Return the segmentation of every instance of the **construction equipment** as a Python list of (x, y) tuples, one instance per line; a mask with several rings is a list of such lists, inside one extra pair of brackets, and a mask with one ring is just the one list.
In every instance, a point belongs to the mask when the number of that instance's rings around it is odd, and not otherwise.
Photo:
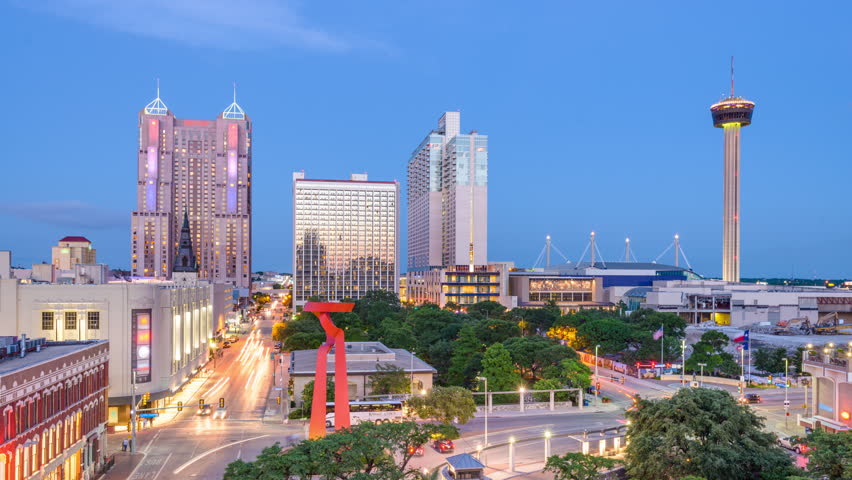
[(837, 312), (832, 312), (820, 317), (816, 324), (812, 327), (812, 332), (818, 334), (852, 334), (852, 323), (844, 323), (844, 319), (841, 318)]
[(782, 320), (777, 323), (773, 333), (776, 335), (805, 335), (811, 333), (812, 327), (807, 317), (800, 317), (787, 320)]

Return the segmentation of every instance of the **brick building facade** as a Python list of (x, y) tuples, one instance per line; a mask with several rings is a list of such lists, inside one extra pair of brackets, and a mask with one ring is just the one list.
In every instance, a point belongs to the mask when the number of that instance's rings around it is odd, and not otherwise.
[(109, 344), (107, 340), (47, 342), (37, 346), (37, 341), (26, 340), (24, 350), (33, 350), (20, 357), (21, 343), (16, 337), (0, 337), (0, 480), (16, 480), (30, 478), (53, 480), (76, 480), (93, 477), (102, 466), (107, 415), (107, 404)]

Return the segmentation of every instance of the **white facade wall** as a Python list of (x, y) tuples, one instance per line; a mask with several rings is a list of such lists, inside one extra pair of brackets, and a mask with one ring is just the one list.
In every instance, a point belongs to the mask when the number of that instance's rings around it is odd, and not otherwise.
[[(0, 280), (0, 335), (42, 337), (52, 340), (71, 340), (106, 339), (110, 341), (110, 404), (131, 395), (130, 379), (132, 347), (131, 342), (133, 310), (151, 310), (151, 382), (137, 384), (137, 392), (148, 392), (156, 399), (175, 391), (193, 374), (196, 369), (207, 362), (209, 340), (214, 332), (213, 319), (216, 315), (212, 302), (213, 286), (205, 281), (193, 286), (177, 286), (166, 283), (124, 283), (93, 285), (62, 285), (20, 284), (14, 280)], [(52, 312), (54, 328), (44, 329), (44, 312)], [(98, 312), (97, 328), (90, 328), (88, 312)], [(68, 328), (68, 312), (76, 313), (76, 328)]]

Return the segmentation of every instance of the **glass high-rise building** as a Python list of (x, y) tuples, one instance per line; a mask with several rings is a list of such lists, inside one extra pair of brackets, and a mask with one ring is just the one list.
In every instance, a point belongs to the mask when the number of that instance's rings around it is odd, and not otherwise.
[(327, 301), (339, 301), (345, 298), (358, 299), (371, 290), (398, 291), (398, 244), (399, 182), (368, 181), (367, 175), (353, 174), (350, 180), (321, 180), (304, 178), (304, 173), (296, 172), (293, 176), (293, 305), (302, 305), (311, 297), (315, 296)]
[(437, 129), (429, 133), (413, 153), (408, 162), (408, 271), (421, 271), (443, 266), (474, 265), (487, 265), (487, 217), (488, 137), (473, 131), (467, 134), (460, 133), (460, 112), (446, 112), (439, 120)]

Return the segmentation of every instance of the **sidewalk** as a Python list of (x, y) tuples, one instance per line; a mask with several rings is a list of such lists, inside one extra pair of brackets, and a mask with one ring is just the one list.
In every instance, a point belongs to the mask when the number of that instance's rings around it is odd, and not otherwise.
[(104, 480), (128, 480), (136, 468), (144, 459), (145, 455), (141, 453), (137, 453), (136, 455), (132, 455), (128, 452), (120, 452), (115, 453), (115, 464), (107, 473), (94, 478)]

